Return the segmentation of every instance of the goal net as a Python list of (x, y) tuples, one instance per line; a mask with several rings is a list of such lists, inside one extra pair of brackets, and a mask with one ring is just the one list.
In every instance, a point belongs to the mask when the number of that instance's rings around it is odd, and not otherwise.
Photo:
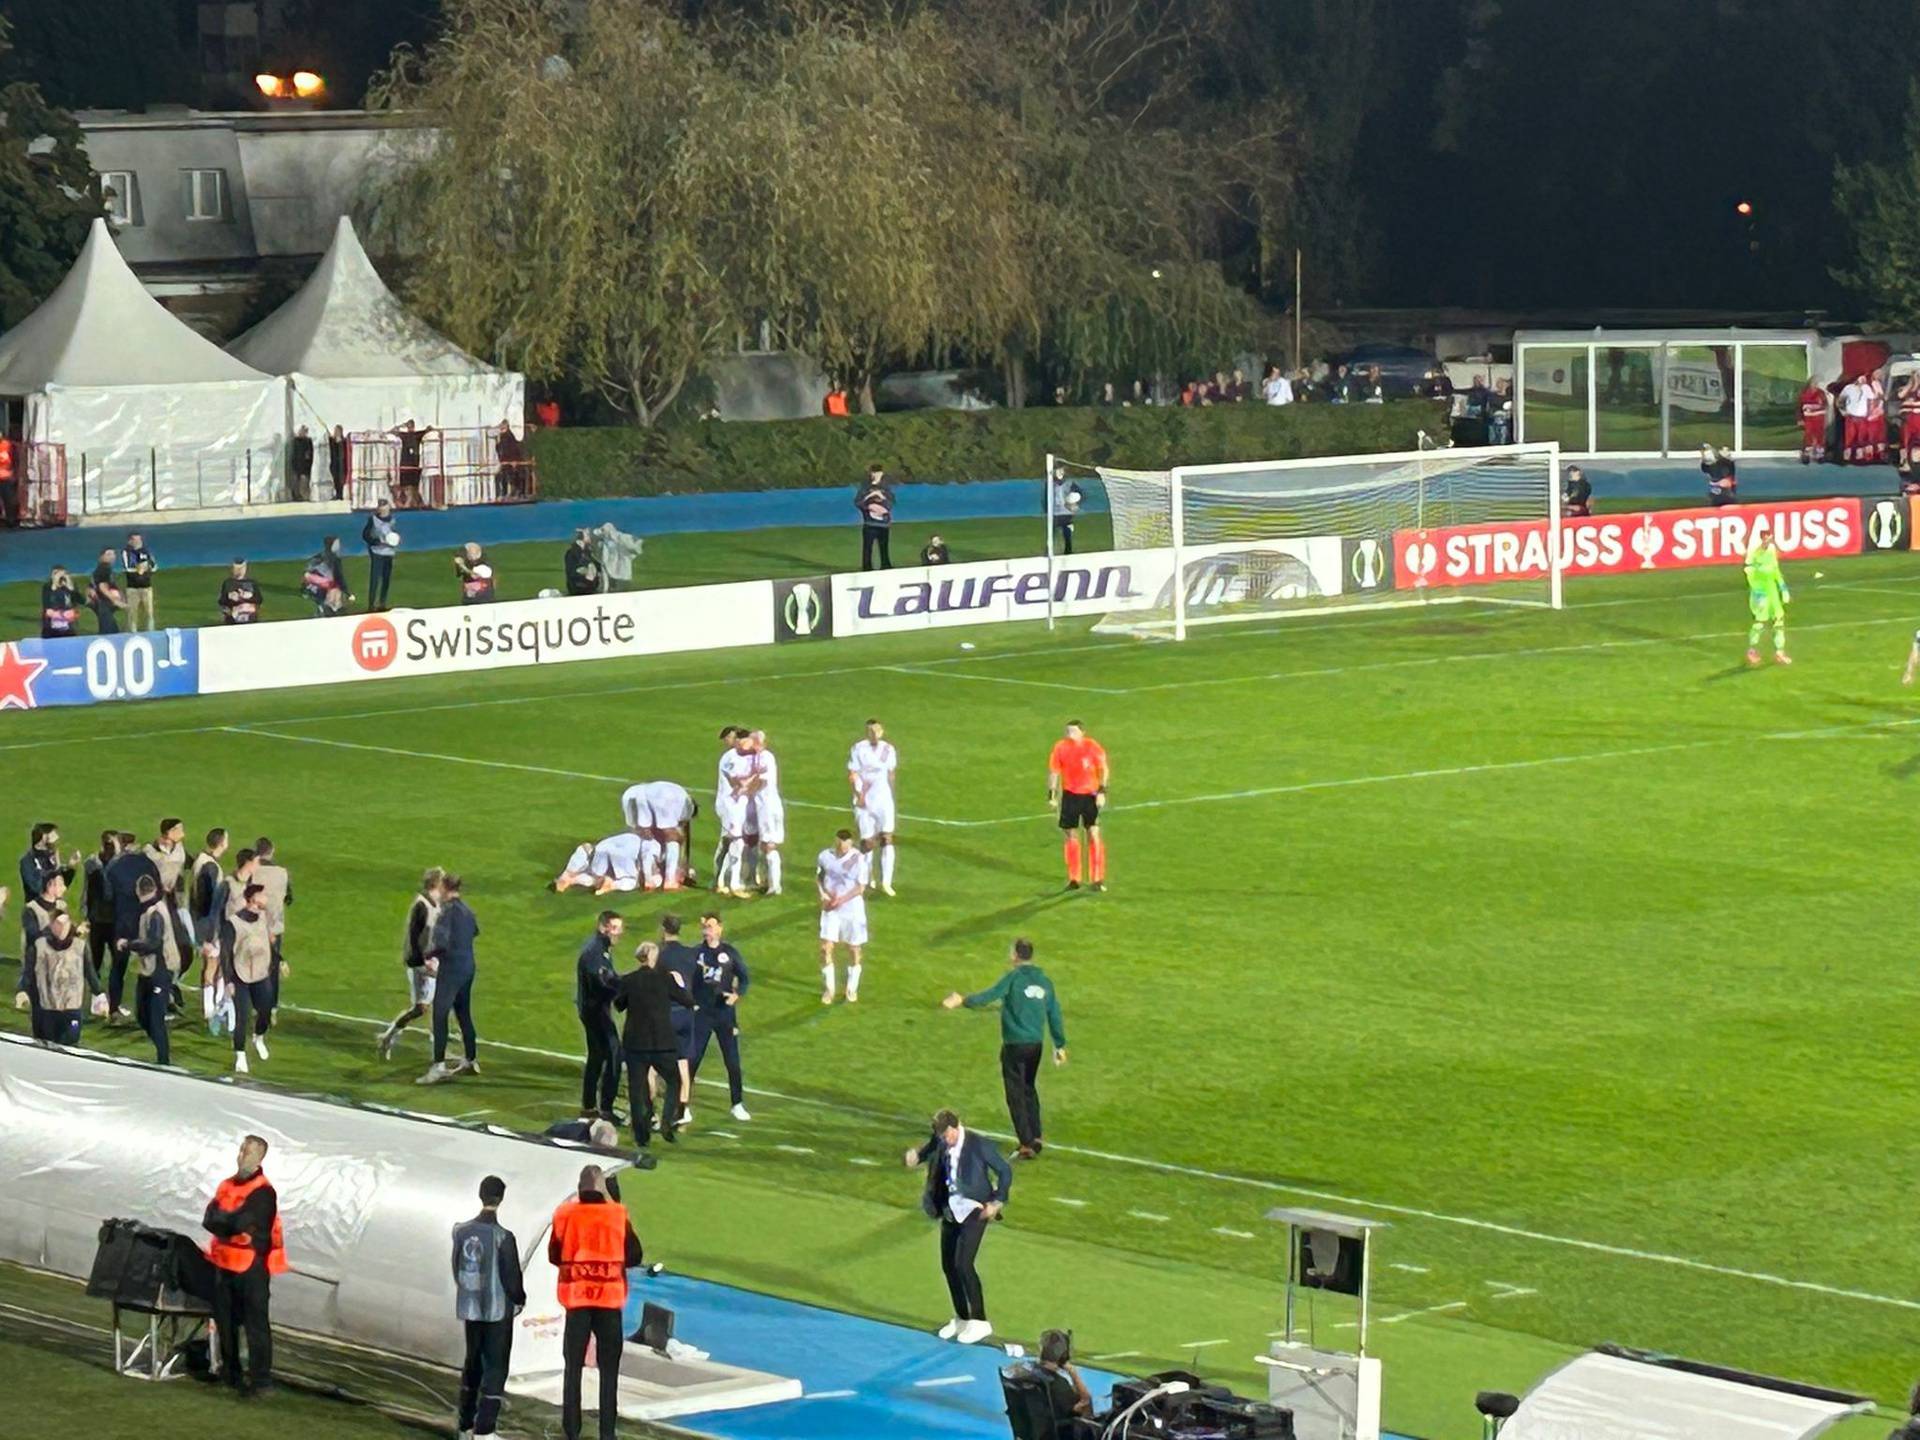
[[(1559, 447), (1550, 444), (1422, 450), (1404, 453), (1185, 467), (1160, 472), (1084, 467), (1107, 491), (1115, 550), (1138, 553), (1136, 593), (1097, 622), (1099, 632), (1181, 639), (1192, 626), (1384, 606), (1465, 601), (1560, 607), (1562, 569)], [(1050, 496), (1073, 491), (1070, 478), (1049, 486)], [(1055, 462), (1063, 478), (1074, 468)]]

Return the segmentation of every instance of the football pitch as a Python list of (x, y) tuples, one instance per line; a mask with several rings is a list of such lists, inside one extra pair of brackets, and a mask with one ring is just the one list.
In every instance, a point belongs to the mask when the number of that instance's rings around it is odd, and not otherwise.
[[(1388, 1426), (1426, 1437), (1475, 1434), (1474, 1390), (1524, 1387), (1577, 1347), (1612, 1340), (1898, 1399), (1912, 1382), (1920, 1320), (1920, 1220), (1905, 1188), (1920, 1159), (1920, 1092), (1912, 1082), (1913, 815), (1920, 788), (1920, 703), (1897, 682), (1920, 609), (1920, 576), (1906, 555), (1788, 568), (1793, 668), (1744, 666), (1745, 595), (1736, 569), (1570, 582), (1566, 612), (1468, 604), (1211, 628), (1182, 646), (1009, 626), (7, 717), (0, 727), (0, 834), (54, 818), (73, 847), (110, 825), (149, 834), (161, 814), (274, 838), (294, 877), (284, 1015), (255, 1081), (538, 1129), (578, 1103), (572, 960), (601, 901), (545, 889), (573, 844), (614, 831), (626, 783), (673, 777), (708, 802), (722, 723), (764, 727), (789, 796), (788, 893), (719, 906), (753, 973), (740, 1018), (752, 1121), (732, 1122), (704, 1070), (694, 1127), (628, 1195), (649, 1250), (681, 1271), (930, 1328), (947, 1317), (933, 1234), (898, 1158), (940, 1104), (1003, 1133), (993, 1016), (940, 1011), (940, 996), (991, 982), (1014, 935), (1029, 935), (1062, 993), (1071, 1063), (1043, 1074), (1047, 1154), (1019, 1169), (1007, 1220), (986, 1241), (981, 1272), (1002, 1334), (1072, 1326), (1079, 1354), (1120, 1370), (1179, 1364), (1265, 1392), (1252, 1357), (1278, 1328), (1282, 1254), (1267, 1208), (1301, 1204), (1388, 1219), (1373, 1286)], [(875, 898), (861, 1004), (820, 1006), (810, 857), (848, 820), (845, 757), (868, 715), (882, 717), (901, 754), (898, 899)], [(479, 920), (481, 1076), (423, 1090), (420, 1029), (383, 1065), (372, 1040), (405, 1000), (397, 955), (407, 897), (426, 864), (459, 870)], [(1063, 893), (1058, 834), (1044, 804), (1045, 753), (1067, 718), (1080, 718), (1111, 754), (1110, 893)], [(614, 897), (639, 935), (668, 907), (696, 914), (704, 895)], [(182, 1027), (175, 1063), (224, 1074), (226, 1044)], [(146, 1055), (138, 1032), (89, 1026), (88, 1045)], [(1347, 1344), (1351, 1311), (1320, 1302), (1319, 1339)]]

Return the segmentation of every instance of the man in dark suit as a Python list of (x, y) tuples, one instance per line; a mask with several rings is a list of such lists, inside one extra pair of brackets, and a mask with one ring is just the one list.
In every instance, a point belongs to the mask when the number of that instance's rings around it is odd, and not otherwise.
[(614, 1009), (623, 1013), (622, 1045), (629, 1086), (629, 1107), (635, 1142), (641, 1153), (635, 1160), (637, 1168), (651, 1168), (651, 1156), (647, 1154), (652, 1132), (653, 1108), (648, 1077), (657, 1077), (661, 1087), (661, 1135), (667, 1142), (675, 1142), (681, 1100), (677, 1048), (672, 1019), (676, 981), (659, 963), (659, 946), (645, 941), (634, 951), (639, 967), (618, 977), (618, 987), (612, 1002)]
[(909, 1169), (928, 1163), (929, 1169), (921, 1208), (941, 1225), (941, 1259), (953, 1306), (953, 1318), (938, 1331), (939, 1337), (965, 1344), (979, 1343), (992, 1335), (975, 1262), (988, 1223), (1001, 1216), (1014, 1178), (1012, 1168), (987, 1137), (965, 1130), (955, 1112), (944, 1108), (933, 1117), (932, 1134), (924, 1145), (906, 1150), (903, 1159)]

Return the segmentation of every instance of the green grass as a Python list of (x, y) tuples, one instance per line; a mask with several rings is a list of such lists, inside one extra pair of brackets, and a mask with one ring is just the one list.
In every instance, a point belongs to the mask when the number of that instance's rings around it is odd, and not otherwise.
[[(940, 1103), (1002, 1130), (992, 1018), (939, 1011), (939, 995), (990, 981), (1012, 934), (1031, 934), (1064, 997), (1073, 1063), (1044, 1077), (1049, 1154), (1023, 1171), (983, 1269), (1004, 1332), (1072, 1324), (1083, 1355), (1135, 1350), (1129, 1368), (1191, 1360), (1185, 1342), (1216, 1338), (1201, 1367), (1246, 1385), (1277, 1317), (1282, 1259), (1264, 1209), (1311, 1202), (1390, 1218), (1375, 1287), (1381, 1325), (1388, 1424), (1424, 1436), (1476, 1434), (1475, 1389), (1524, 1386), (1579, 1346), (1613, 1339), (1895, 1398), (1912, 1382), (1920, 1231), (1905, 1185), (1920, 1156), (1920, 1101), (1907, 1075), (1916, 980), (1906, 932), (1920, 714), (1897, 680), (1920, 598), (1909, 556), (1791, 567), (1795, 668), (1744, 669), (1744, 596), (1732, 570), (1571, 582), (1566, 613), (1465, 606), (1212, 630), (1180, 647), (1013, 626), (121, 708), (9, 715), (0, 731), (0, 835), (50, 816), (73, 838), (170, 814), (275, 837), (296, 878), (285, 1030), (258, 1080), (540, 1125), (572, 1108), (577, 1038), (568, 1002), (572, 959), (596, 902), (543, 890), (573, 841), (613, 828), (618, 784), (583, 776), (677, 777), (704, 793), (720, 722), (763, 724), (784, 762), (794, 873), (788, 896), (724, 907), (756, 980), (741, 1023), (755, 1118), (734, 1141), (709, 1135), (715, 1104), (632, 1199), (643, 1236), (678, 1269), (920, 1325), (945, 1318), (932, 1235), (894, 1158)], [(820, 1007), (806, 858), (844, 818), (843, 756), (867, 714), (884, 716), (903, 754), (902, 810), (966, 825), (903, 821), (898, 900), (877, 902), (861, 1006)], [(420, 1091), (417, 1035), (391, 1068), (374, 1058), (371, 1027), (402, 1005), (394, 942), (411, 882), (428, 862), (459, 867), (484, 926), (477, 1013), (488, 1048), (484, 1078)], [(1068, 714), (1081, 715), (1114, 756), (1113, 893), (1061, 895), (1057, 836), (1040, 805), (1044, 751)], [(766, 570), (765, 537), (687, 543), (688, 571)], [(203, 1035), (179, 1035), (176, 1061), (214, 1074), (226, 1053)], [(91, 1028), (89, 1044), (142, 1054), (137, 1034)], [(642, 925), (664, 907), (636, 898), (625, 908)]]

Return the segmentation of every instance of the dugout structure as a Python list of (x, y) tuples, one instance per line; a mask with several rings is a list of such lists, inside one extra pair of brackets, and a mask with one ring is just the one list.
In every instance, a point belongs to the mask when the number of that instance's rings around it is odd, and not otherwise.
[[(233, 1172), (240, 1137), (254, 1132), (270, 1142), (265, 1171), (278, 1192), (290, 1269), (272, 1283), (275, 1327), (457, 1370), (464, 1357), (464, 1332), (454, 1317), (450, 1229), (478, 1211), (477, 1186), (484, 1175), (499, 1174), (508, 1187), (500, 1218), (519, 1240), (529, 1302), (516, 1323), (508, 1393), (558, 1400), (563, 1319), (546, 1250), (551, 1213), (574, 1192), (584, 1162), (619, 1171), (620, 1158), (396, 1109), (337, 1104), (0, 1035), (0, 1259), (75, 1279), (89, 1276), (104, 1220), (125, 1217), (201, 1239), (203, 1212), (219, 1180)], [(798, 1381), (709, 1362), (674, 1362), (629, 1345), (622, 1365), (621, 1414), (641, 1419), (760, 1404), (798, 1396)]]

